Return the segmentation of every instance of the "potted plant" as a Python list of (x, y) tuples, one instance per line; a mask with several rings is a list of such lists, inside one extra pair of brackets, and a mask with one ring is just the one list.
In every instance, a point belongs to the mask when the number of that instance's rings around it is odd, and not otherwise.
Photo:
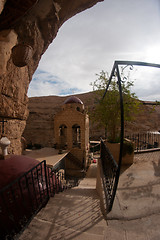
[[(123, 144), (122, 160), (122, 164), (125, 165), (129, 165), (133, 163), (134, 153), (134, 146), (133, 142), (127, 139), (124, 139)], [(107, 141), (105, 141), (105, 143), (109, 149), (109, 150), (113, 156), (117, 163), (118, 163), (119, 159), (120, 145), (120, 143), (119, 142), (115, 143)]]

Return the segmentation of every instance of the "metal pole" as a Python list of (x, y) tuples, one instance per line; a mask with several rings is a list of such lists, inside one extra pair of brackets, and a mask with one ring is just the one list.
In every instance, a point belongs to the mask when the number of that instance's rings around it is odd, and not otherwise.
[(118, 185), (118, 184), (120, 173), (122, 158), (123, 147), (124, 131), (124, 116), (123, 101), (123, 97), (121, 83), (121, 79), (119, 70), (118, 65), (115, 65), (115, 67), (117, 75), (119, 88), (120, 100), (121, 116), (121, 129), (120, 146), (120, 152), (119, 157), (118, 168), (116, 174), (115, 182), (113, 190), (113, 194), (112, 197), (109, 211), (111, 211), (113, 204), (116, 192)]

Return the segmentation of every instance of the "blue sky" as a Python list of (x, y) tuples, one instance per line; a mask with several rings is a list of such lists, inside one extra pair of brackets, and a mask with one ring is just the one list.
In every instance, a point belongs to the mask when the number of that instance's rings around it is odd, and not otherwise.
[[(160, 0), (116, 0), (112, 1), (108, 0), (104, 0), (93, 7), (83, 12), (78, 14), (67, 21), (60, 29), (56, 38), (42, 57), (37, 70), (34, 75), (28, 91), (28, 96), (35, 96), (62, 95), (82, 93), (87, 92), (92, 90), (90, 83), (96, 79), (96, 74), (102, 70), (110, 72), (115, 60), (126, 60), (145, 61), (153, 63), (160, 63)], [(135, 68), (131, 75), (135, 82), (134, 90), (140, 99), (149, 100), (160, 100), (159, 82), (160, 80), (160, 70)]]

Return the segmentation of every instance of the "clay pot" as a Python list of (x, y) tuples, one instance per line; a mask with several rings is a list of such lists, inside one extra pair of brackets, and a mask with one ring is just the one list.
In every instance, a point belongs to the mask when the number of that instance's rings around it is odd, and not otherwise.
[(12, 48), (12, 60), (15, 66), (20, 67), (26, 66), (29, 62), (32, 57), (33, 53), (33, 50), (31, 46), (26, 44), (20, 43), (22, 44), (18, 44)]

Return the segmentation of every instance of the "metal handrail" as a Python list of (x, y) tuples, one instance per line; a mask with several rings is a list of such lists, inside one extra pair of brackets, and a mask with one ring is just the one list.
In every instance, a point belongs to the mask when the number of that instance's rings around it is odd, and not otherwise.
[(102, 139), (101, 140), (101, 153), (100, 157), (101, 165), (100, 163), (101, 171), (101, 175), (103, 186), (105, 196), (106, 212), (108, 213), (111, 211), (115, 195), (116, 191), (115, 186), (116, 177), (118, 166), (118, 165), (114, 158), (107, 147)]

